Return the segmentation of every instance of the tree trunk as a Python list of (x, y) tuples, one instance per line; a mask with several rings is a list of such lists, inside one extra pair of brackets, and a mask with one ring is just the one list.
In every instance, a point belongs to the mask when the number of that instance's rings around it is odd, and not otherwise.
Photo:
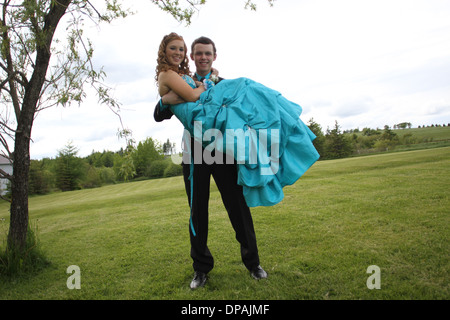
[(28, 211), (28, 194), (30, 158), (30, 144), (32, 127), (37, 105), (45, 79), (50, 60), (51, 53), (50, 52), (54, 33), (59, 22), (72, 0), (62, 0), (54, 2), (45, 19), (45, 24), (43, 29), (38, 37), (42, 36), (43, 41), (38, 44), (36, 52), (36, 61), (34, 71), (29, 82), (26, 87), (22, 105), (22, 109), (17, 120), (18, 124), (15, 136), (15, 147), (13, 157), (13, 177), (11, 185), (12, 199), (10, 210), (10, 227), (8, 237), (8, 248), (21, 252), (26, 246), (29, 214)]
[(15, 137), (15, 150), (13, 160), (13, 177), (11, 185), (12, 197), (10, 212), (10, 225), (8, 237), (8, 248), (21, 251), (25, 248), (28, 226), (28, 176), (30, 160), (29, 150), (31, 130), (25, 130), (26, 127), (31, 128), (31, 125), (21, 124), (23, 125), (18, 125), (18, 130)]
[(12, 199), (10, 211), (10, 228), (8, 238), (8, 247), (11, 248), (21, 250), (25, 248), (28, 228), (28, 195), (30, 156), (30, 144), (32, 127), (37, 104), (44, 81), (50, 58), (50, 53), (46, 50), (38, 50), (35, 69), (30, 81), (25, 90), (25, 93), (15, 136), (15, 146), (13, 158), (13, 177), (11, 185)]

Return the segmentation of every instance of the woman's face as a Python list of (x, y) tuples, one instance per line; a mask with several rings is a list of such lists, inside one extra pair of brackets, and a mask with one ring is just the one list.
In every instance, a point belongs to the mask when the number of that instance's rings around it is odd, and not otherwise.
[(180, 40), (171, 40), (173, 41), (169, 42), (166, 48), (166, 56), (169, 63), (169, 64), (177, 67), (181, 64), (185, 57), (186, 52), (185, 51), (185, 46), (184, 41)]

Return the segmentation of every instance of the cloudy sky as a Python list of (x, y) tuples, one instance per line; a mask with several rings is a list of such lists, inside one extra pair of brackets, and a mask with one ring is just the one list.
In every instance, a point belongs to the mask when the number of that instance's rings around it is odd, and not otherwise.
[[(257, 11), (244, 10), (245, 0), (209, 0), (194, 16), (190, 27), (179, 23), (148, 0), (124, 1), (136, 14), (110, 24), (86, 28), (95, 48), (95, 63), (103, 67), (108, 76), (105, 82), (114, 89), (114, 95), (121, 103), (121, 116), (125, 127), (132, 129), (134, 140), (139, 141), (151, 137), (163, 143), (168, 139), (180, 146), (183, 128), (176, 118), (157, 124), (152, 118), (154, 107), (159, 98), (154, 80), (157, 50), (163, 36), (173, 31), (183, 36), (188, 45), (196, 38), (203, 35), (212, 38), (216, 44), (219, 56), (214, 64), (224, 78), (248, 77), (276, 90), (303, 107), (301, 118), (305, 123), (312, 118), (325, 130), (337, 120), (343, 129), (390, 126), (405, 121), (411, 122), (413, 126), (450, 122), (450, 15), (450, 1), (437, 0), (276, 0), (272, 8), (265, 0), (253, 0), (259, 6)], [(31, 158), (54, 157), (70, 140), (79, 150), (79, 156), (87, 156), (93, 151), (118, 150), (126, 144), (116, 134), (120, 126), (119, 118), (105, 106), (99, 105), (94, 94), (88, 96), (81, 106), (67, 108), (57, 107), (45, 110), (38, 115), (33, 128)]]

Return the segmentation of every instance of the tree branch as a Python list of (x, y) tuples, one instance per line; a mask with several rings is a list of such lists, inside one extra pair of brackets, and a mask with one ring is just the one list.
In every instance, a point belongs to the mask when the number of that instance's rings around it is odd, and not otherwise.
[(0, 178), (7, 179), (10, 181), (12, 180), (13, 176), (7, 173), (2, 169), (0, 169)]

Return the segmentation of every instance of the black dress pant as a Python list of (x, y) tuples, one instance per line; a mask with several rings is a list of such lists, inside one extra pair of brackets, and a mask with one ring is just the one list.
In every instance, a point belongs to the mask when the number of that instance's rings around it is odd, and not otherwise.
[[(191, 215), (192, 223), (195, 233), (193, 233), (191, 226), (191, 221), (189, 227), (191, 246), (191, 256), (193, 260), (193, 267), (195, 271), (207, 273), (213, 268), (214, 264), (213, 256), (207, 246), (208, 232), (208, 210), (210, 191), (210, 177), (212, 175), (219, 190), (225, 207), (227, 211), (232, 225), (236, 234), (236, 238), (240, 244), (241, 256), (243, 262), (247, 269), (251, 270), (259, 265), (259, 258), (254, 228), (250, 210), (246, 203), (243, 193), (242, 186), (237, 184), (237, 168), (235, 163), (230, 164), (226, 164), (224, 159), (223, 164), (214, 163), (212, 164), (207, 164), (202, 160), (202, 164), (194, 164), (193, 181), (193, 194)], [(191, 204), (191, 183), (189, 179), (190, 171), (190, 164), (183, 164), (183, 173), (189, 204)], [(226, 246), (229, 244), (222, 244)]]

